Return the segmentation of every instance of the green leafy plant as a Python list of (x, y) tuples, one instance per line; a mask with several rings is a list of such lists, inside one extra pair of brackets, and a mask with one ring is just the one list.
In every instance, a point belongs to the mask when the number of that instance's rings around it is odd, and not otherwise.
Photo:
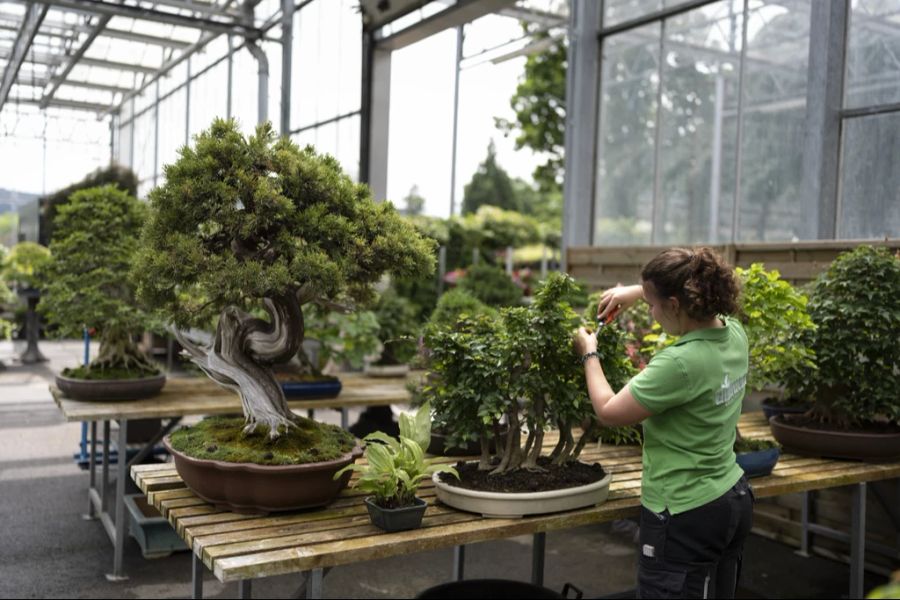
[(397, 294), (393, 287), (389, 287), (380, 296), (374, 310), (378, 325), (377, 336), (382, 345), (382, 353), (375, 365), (391, 365), (404, 364), (410, 361), (416, 353), (416, 346), (419, 329), (417, 321), (415, 308), (410, 301)]
[(446, 472), (458, 477), (456, 469), (447, 465), (435, 464), (436, 459), (425, 459), (425, 451), (430, 441), (431, 424), (430, 407), (427, 403), (419, 408), (414, 416), (401, 414), (399, 420), (400, 435), (398, 440), (382, 432), (376, 432), (366, 436), (365, 456), (367, 464), (351, 464), (336, 473), (334, 478), (338, 479), (344, 472), (353, 471), (360, 474), (354, 485), (357, 489), (373, 495), (375, 503), (383, 508), (392, 509), (412, 505), (421, 482), (437, 472)]
[(485, 304), (492, 307), (514, 306), (520, 304), (523, 294), (522, 290), (503, 269), (485, 263), (480, 263), (469, 268), (459, 284), (459, 288), (465, 291)]
[(152, 325), (152, 317), (136, 300), (134, 283), (129, 275), (139, 246), (139, 234), (146, 217), (146, 205), (112, 185), (78, 191), (73, 194), (67, 203), (60, 206), (54, 224), (54, 235), (50, 250), (53, 256), (46, 267), (43, 297), (39, 307), (50, 323), (56, 325), (62, 336), (80, 336), (84, 326), (97, 330), (100, 343), (98, 355), (88, 366), (64, 371), (64, 375), (83, 378), (117, 378), (140, 377), (157, 374), (160, 370), (137, 346), (133, 338)]
[(472, 316), (484, 314), (493, 316), (497, 312), (464, 290), (456, 288), (447, 292), (441, 296), (435, 309), (429, 319), (429, 323), (433, 325), (446, 326), (455, 324), (462, 315), (468, 315)]
[(347, 313), (320, 307), (310, 307), (305, 322), (305, 337), (319, 341), (321, 345), (318, 352), (316, 364), (311, 367), (312, 374), (319, 376), (330, 360), (340, 364), (346, 364), (353, 368), (358, 369), (362, 367), (366, 358), (379, 350), (379, 343), (377, 335), (379, 329), (379, 323), (374, 312), (369, 310), (359, 310)]
[(3, 258), (1, 271), (5, 281), (20, 289), (38, 288), (41, 284), (41, 273), (51, 261), (51, 251), (44, 246), (33, 242), (18, 242)]
[[(330, 308), (346, 300), (361, 305), (375, 297), (373, 287), (386, 272), (403, 276), (433, 272), (435, 246), (399, 215), (391, 203), (375, 203), (367, 186), (351, 181), (333, 156), (319, 154), (311, 146), (301, 149), (287, 137), (277, 137), (270, 122), (257, 126), (255, 134), (245, 138), (234, 120), (215, 119), (209, 129), (197, 135), (192, 145), (180, 148), (178, 160), (165, 167), (165, 183), (150, 192), (150, 216), (143, 233), (141, 253), (133, 273), (142, 297), (171, 322), (184, 348), (217, 383), (240, 391), (248, 432), (264, 424), (273, 440), (303, 419), (291, 412), (271, 366), (303, 355), (304, 320), (312, 305)], [(211, 322), (219, 316), (211, 346), (191, 337), (186, 328)], [(267, 319), (253, 313), (263, 309)], [(314, 369), (307, 357), (304, 368)]]
[(813, 412), (820, 420), (843, 426), (853, 426), (882, 421), (900, 423), (900, 346), (896, 337), (900, 328), (900, 257), (891, 254), (887, 249), (862, 245), (838, 256), (827, 270), (816, 279), (810, 293), (808, 309), (816, 330), (807, 334), (811, 349), (815, 352), (818, 369), (809, 372), (804, 387), (814, 398)]
[[(474, 437), (481, 440), (482, 455), (478, 468), (499, 473), (521, 469), (538, 470), (545, 431), (553, 426), (560, 430), (559, 442), (548, 457), (558, 466), (577, 459), (590, 437), (587, 433), (576, 441), (571, 431), (594, 414), (587, 396), (583, 368), (571, 349), (571, 332), (582, 321), (565, 300), (574, 290), (575, 281), (567, 275), (557, 273), (550, 276), (536, 292), (534, 301), (529, 307), (509, 307), (501, 309), (498, 316), (462, 317), (456, 324), (428, 327), (425, 344), (429, 347), (431, 375), (422, 392), (434, 405), (437, 421), (450, 436), (449, 445)], [(508, 428), (505, 434), (500, 433), (500, 420), (505, 417)], [(490, 456), (491, 441), (496, 441), (497, 457)], [(527, 426), (529, 436), (522, 441), (522, 426)]]
[[(766, 271), (762, 264), (754, 263), (748, 269), (736, 268), (736, 273), (741, 283), (740, 308), (740, 318), (749, 341), (749, 366), (748, 387), (753, 390), (760, 390), (770, 385), (783, 385), (807, 378), (816, 368), (815, 355), (804, 340), (816, 329), (807, 311), (807, 297), (781, 278), (777, 270)], [(788, 389), (787, 395), (792, 396), (792, 390)]]

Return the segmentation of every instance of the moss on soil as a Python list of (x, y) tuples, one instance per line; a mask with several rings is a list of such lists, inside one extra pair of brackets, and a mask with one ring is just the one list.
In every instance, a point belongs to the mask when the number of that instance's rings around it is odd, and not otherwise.
[(747, 438), (735, 442), (734, 452), (753, 452), (766, 450), (777, 447), (780, 448), (780, 445), (776, 442), (771, 440), (751, 439), (745, 439)]
[(65, 377), (83, 380), (112, 380), (135, 379), (152, 377), (157, 375), (161, 372), (149, 373), (144, 370), (132, 370), (120, 368), (100, 368), (87, 366), (81, 366), (76, 368), (69, 368), (63, 369), (62, 374)]
[(291, 465), (312, 463), (337, 459), (353, 449), (357, 442), (354, 436), (337, 426), (321, 423), (300, 417), (297, 428), (292, 428), (273, 442), (268, 438), (269, 428), (260, 424), (252, 434), (247, 435), (242, 432), (245, 422), (243, 416), (214, 416), (205, 419), (196, 425), (182, 428), (172, 434), (170, 440), (173, 448), (191, 457), (237, 463), (245, 462), (263, 465)]

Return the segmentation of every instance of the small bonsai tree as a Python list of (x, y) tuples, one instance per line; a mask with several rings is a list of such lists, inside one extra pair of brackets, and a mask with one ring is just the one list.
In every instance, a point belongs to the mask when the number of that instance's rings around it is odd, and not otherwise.
[[(759, 391), (770, 385), (784, 385), (809, 376), (809, 372), (816, 370), (815, 355), (804, 340), (816, 328), (807, 312), (807, 297), (781, 278), (778, 270), (766, 271), (762, 264), (754, 263), (747, 269), (737, 268), (736, 273), (741, 283), (740, 308), (740, 318), (749, 341), (749, 362), (748, 389)], [(788, 396), (794, 395), (788, 384), (785, 390)]]
[(58, 326), (60, 335), (79, 336), (84, 325), (99, 332), (100, 350), (89, 366), (66, 371), (62, 374), (82, 378), (134, 378), (157, 374), (159, 370), (132, 339), (151, 324), (150, 315), (136, 302), (134, 285), (129, 275), (138, 248), (140, 231), (146, 216), (146, 205), (112, 185), (78, 191), (72, 195), (68, 203), (61, 206), (54, 222), (54, 236), (51, 247), (52, 258), (45, 270), (44, 294), (40, 306), (48, 321)]
[(456, 288), (443, 294), (438, 301), (437, 305), (429, 319), (429, 323), (433, 325), (446, 326), (453, 325), (463, 314), (472, 316), (483, 314), (496, 315), (496, 311), (479, 300), (464, 290)]
[(808, 309), (816, 330), (809, 333), (810, 345), (816, 356), (818, 370), (808, 372), (805, 389), (814, 397), (813, 413), (819, 420), (843, 427), (864, 425), (879, 422), (900, 423), (900, 348), (897, 337), (900, 328), (900, 257), (891, 254), (887, 249), (863, 245), (837, 257), (828, 270), (817, 277), (810, 294)]
[[(194, 146), (181, 148), (178, 161), (165, 167), (166, 182), (150, 192), (151, 209), (135, 274), (141, 295), (174, 322), (180, 340), (195, 362), (219, 384), (240, 391), (248, 434), (261, 424), (273, 440), (300, 420), (289, 409), (271, 367), (296, 356), (304, 338), (304, 306), (314, 303), (327, 306), (344, 297), (356, 301), (371, 300), (372, 286), (386, 271), (406, 275), (434, 269), (434, 246), (401, 218), (390, 203), (375, 203), (367, 186), (349, 180), (334, 157), (317, 154), (311, 146), (301, 150), (286, 137), (277, 138), (270, 123), (258, 126), (255, 134), (245, 139), (233, 120), (216, 119), (208, 130), (196, 136)], [(211, 320), (219, 315), (212, 345), (205, 348), (180, 330)], [(262, 307), (269, 320), (251, 314)]]
[(27, 241), (16, 244), (2, 259), (2, 269), (3, 279), (20, 291), (39, 288), (41, 281), (41, 273), (51, 261), (51, 253), (49, 249), (39, 244)]
[[(540, 470), (539, 460), (546, 428), (556, 427), (560, 430), (559, 442), (547, 458), (558, 466), (577, 459), (589, 436), (587, 431), (577, 442), (571, 431), (594, 413), (587, 396), (583, 368), (572, 350), (572, 331), (582, 321), (564, 299), (573, 292), (574, 280), (563, 274), (554, 274), (548, 278), (535, 294), (535, 300), (529, 307), (509, 307), (501, 310), (498, 317), (483, 315), (473, 318), (464, 317), (453, 326), (430, 326), (425, 340), (431, 351), (432, 380), (423, 387), (423, 394), (432, 402), (439, 420), (450, 436), (447, 444), (457, 444), (473, 435), (481, 439), (482, 455), (478, 468), (500, 474), (518, 469)], [(492, 437), (497, 438), (498, 464), (491, 458), (489, 448)], [(499, 435), (499, 422), (504, 416), (509, 426), (507, 434)], [(528, 438), (522, 439), (522, 426), (527, 426)]]

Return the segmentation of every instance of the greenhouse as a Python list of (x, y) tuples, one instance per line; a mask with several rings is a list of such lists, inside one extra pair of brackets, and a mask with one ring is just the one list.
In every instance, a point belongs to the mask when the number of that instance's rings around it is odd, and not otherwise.
[(8, 0), (0, 2), (0, 427), (0, 597), (615, 598), (900, 598), (900, 0)]

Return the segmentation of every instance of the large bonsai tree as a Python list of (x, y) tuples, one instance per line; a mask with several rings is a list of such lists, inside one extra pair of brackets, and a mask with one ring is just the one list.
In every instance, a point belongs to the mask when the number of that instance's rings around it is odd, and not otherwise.
[(54, 236), (50, 247), (51, 259), (43, 271), (44, 291), (40, 306), (49, 321), (59, 327), (59, 334), (67, 336), (79, 336), (84, 326), (99, 331), (100, 350), (85, 372), (71, 374), (86, 378), (118, 378), (139, 377), (158, 373), (158, 369), (136, 345), (132, 336), (143, 332), (150, 322), (150, 315), (136, 303), (134, 285), (129, 275), (138, 246), (140, 231), (146, 216), (146, 207), (142, 202), (111, 185), (74, 192), (67, 204), (61, 205), (54, 221)]
[[(143, 297), (166, 313), (178, 330), (219, 319), (211, 346), (205, 348), (180, 331), (179, 338), (196, 363), (219, 384), (240, 391), (249, 434), (258, 425), (268, 426), (272, 440), (299, 420), (289, 409), (270, 366), (287, 361), (299, 352), (304, 336), (304, 306), (313, 303), (325, 305), (344, 299), (371, 300), (372, 285), (387, 271), (404, 276), (433, 269), (434, 246), (403, 220), (390, 203), (375, 203), (367, 186), (349, 180), (334, 157), (317, 154), (311, 146), (301, 150), (286, 137), (277, 138), (270, 124), (261, 125), (246, 139), (233, 120), (216, 119), (208, 130), (196, 136), (194, 146), (181, 148), (179, 160), (165, 168), (165, 183), (150, 192), (151, 210), (135, 275)], [(260, 318), (262, 308), (269, 319)]]

